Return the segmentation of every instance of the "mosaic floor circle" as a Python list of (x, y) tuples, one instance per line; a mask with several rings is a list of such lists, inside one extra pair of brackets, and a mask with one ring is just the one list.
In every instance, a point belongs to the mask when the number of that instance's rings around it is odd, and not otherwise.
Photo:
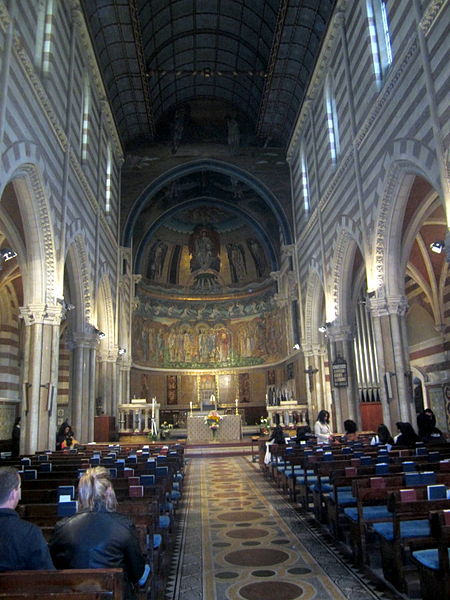
[(281, 600), (295, 600), (299, 598), (303, 595), (303, 589), (297, 585), (285, 582), (266, 581), (253, 583), (243, 586), (239, 591), (240, 595), (247, 600), (273, 600), (273, 598), (277, 598)]
[(227, 562), (231, 564), (238, 565), (242, 567), (258, 567), (269, 566), (281, 563), (285, 561), (289, 558), (289, 555), (283, 551), (266, 548), (256, 548), (252, 549), (241, 550), (229, 553), (224, 557)]

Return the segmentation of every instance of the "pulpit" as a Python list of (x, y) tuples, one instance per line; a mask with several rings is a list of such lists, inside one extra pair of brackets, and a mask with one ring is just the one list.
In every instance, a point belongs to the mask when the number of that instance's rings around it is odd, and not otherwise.
[(94, 417), (94, 441), (102, 443), (107, 442), (115, 441), (114, 439), (116, 434), (115, 429), (115, 416), (100, 415)]

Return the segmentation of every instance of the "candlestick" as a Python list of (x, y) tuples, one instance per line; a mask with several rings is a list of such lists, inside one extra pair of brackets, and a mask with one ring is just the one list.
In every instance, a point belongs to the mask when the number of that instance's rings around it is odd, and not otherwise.
[(236, 410), (236, 414), (238, 414), (238, 398), (236, 398), (235, 402)]
[(190, 401), (190, 416), (192, 416), (192, 411), (193, 405), (192, 401)]
[(152, 401), (152, 420), (154, 420), (155, 416), (155, 399), (153, 396)]

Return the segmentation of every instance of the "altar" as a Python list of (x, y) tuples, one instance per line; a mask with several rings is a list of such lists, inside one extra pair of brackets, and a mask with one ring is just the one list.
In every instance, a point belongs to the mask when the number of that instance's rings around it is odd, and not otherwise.
[(219, 442), (240, 440), (242, 436), (242, 421), (240, 415), (223, 415), (214, 438), (213, 433), (205, 421), (205, 415), (187, 416), (187, 442), (205, 442), (214, 440)]

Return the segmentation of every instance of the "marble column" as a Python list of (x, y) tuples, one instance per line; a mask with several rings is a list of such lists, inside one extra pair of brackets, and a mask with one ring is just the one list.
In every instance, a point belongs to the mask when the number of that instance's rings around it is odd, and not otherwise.
[(22, 421), (21, 452), (30, 454), (55, 447), (56, 426), (59, 346), (60, 325), (64, 310), (61, 305), (51, 306), (44, 304), (34, 304), (20, 308), (20, 316), (23, 320), (25, 325), (25, 333), (22, 396)]
[(71, 402), (72, 426), (74, 430), (76, 439), (82, 443), (86, 443), (93, 440), (93, 433), (95, 410), (95, 378), (96, 354), (98, 342), (98, 336), (94, 333), (74, 334), (73, 365), (73, 371), (71, 375), (71, 392), (70, 396)]
[[(401, 296), (386, 298), (373, 298), (369, 300), (369, 309), (371, 313), (376, 346), (380, 377), (382, 384), (380, 388), (380, 396), (382, 404), (384, 422), (392, 429), (396, 421), (408, 421), (414, 424), (414, 404), (408, 383), (410, 371), (408, 359), (408, 344), (405, 333), (406, 329), (402, 322), (404, 320), (407, 306), (405, 298)], [(392, 397), (388, 398), (385, 381), (389, 381)]]

